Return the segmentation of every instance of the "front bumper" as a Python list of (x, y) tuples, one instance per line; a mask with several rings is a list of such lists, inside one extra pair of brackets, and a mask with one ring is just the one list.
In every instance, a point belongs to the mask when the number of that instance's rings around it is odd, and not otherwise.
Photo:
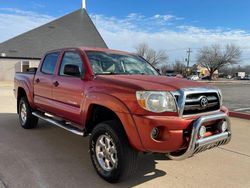
[[(231, 133), (230, 122), (227, 114), (225, 111), (221, 111), (214, 114), (209, 114), (198, 117), (196, 119), (190, 118), (183, 118), (171, 116), (134, 116), (135, 121), (141, 141), (146, 152), (169, 153), (169, 158), (176, 160), (181, 160), (189, 157), (196, 153), (204, 151), (211, 148), (216, 147), (220, 145), (226, 144), (230, 141), (231, 137)], [(222, 120), (227, 122), (228, 126), (227, 131), (222, 133), (217, 133), (207, 137), (198, 139), (199, 130), (202, 125), (211, 123)], [(153, 139), (151, 136), (151, 132), (154, 127), (159, 128), (161, 134), (159, 139)], [(186, 139), (185, 130), (189, 130), (188, 136), (188, 140)], [(214, 123), (213, 126), (217, 126)]]
[[(168, 153), (168, 157), (173, 160), (182, 160), (188, 158), (197, 153), (205, 151), (205, 150), (220, 146), (220, 145), (224, 145), (228, 143), (231, 139), (231, 130), (230, 121), (228, 117), (225, 113), (220, 113), (211, 115), (205, 116), (203, 116), (199, 118), (194, 122), (192, 130), (191, 135), (190, 141), (187, 150), (183, 153), (179, 155), (169, 154)], [(221, 133), (217, 134), (204, 138), (202, 138), (198, 139), (198, 133), (200, 128), (204, 123), (212, 121), (216, 121), (217, 120), (223, 120), (227, 122), (228, 126), (226, 132)]]

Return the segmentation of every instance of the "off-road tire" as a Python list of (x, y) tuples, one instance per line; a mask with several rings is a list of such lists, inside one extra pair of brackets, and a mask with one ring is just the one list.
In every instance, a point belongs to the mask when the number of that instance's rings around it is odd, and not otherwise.
[[(28, 101), (26, 97), (22, 97), (19, 102), (18, 106), (19, 110), (19, 121), (21, 126), (25, 129), (32, 129), (37, 127), (38, 122), (38, 118), (36, 116), (32, 115), (32, 108), (30, 106)], [(23, 116), (22, 112), (23, 114), (22, 110), (26, 111), (26, 120), (24, 120)], [(25, 107), (27, 109), (22, 109)]]
[[(129, 143), (125, 132), (122, 127), (122, 126), (119, 122), (114, 120), (115, 121), (109, 121), (103, 122), (97, 125), (93, 130), (91, 134), (89, 145), (90, 152), (90, 156), (94, 167), (99, 176), (103, 178), (105, 180), (111, 183), (115, 183), (119, 181), (119, 180), (123, 180), (129, 176), (131, 176), (136, 170), (137, 166), (137, 162), (138, 152), (131, 148), (130, 144)], [(100, 164), (97, 157), (96, 146), (98, 139), (102, 137), (103, 136), (110, 138), (113, 143), (114, 143), (117, 153), (117, 163), (112, 170), (108, 171), (103, 168)]]

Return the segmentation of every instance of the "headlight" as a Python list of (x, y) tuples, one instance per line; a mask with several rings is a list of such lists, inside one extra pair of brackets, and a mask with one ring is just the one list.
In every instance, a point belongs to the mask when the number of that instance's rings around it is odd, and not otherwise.
[(151, 91), (137, 91), (136, 93), (136, 97), (141, 107), (149, 111), (154, 112), (159, 112), (157, 113), (166, 112), (176, 112), (177, 110), (175, 100), (173, 96), (170, 92)]

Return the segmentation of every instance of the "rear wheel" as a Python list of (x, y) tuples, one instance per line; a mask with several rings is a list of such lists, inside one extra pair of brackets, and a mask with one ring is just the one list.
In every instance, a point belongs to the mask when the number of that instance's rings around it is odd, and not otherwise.
[(125, 133), (118, 121), (109, 121), (98, 124), (91, 133), (89, 148), (90, 146), (90, 156), (95, 169), (100, 176), (107, 181), (113, 183), (125, 178), (134, 173), (136, 169), (137, 163), (137, 154), (139, 153), (132, 149), (129, 143)]
[(22, 97), (19, 102), (19, 121), (22, 127), (26, 129), (31, 129), (37, 127), (38, 119), (38, 118), (33, 115), (32, 114), (32, 108), (30, 106), (26, 97)]

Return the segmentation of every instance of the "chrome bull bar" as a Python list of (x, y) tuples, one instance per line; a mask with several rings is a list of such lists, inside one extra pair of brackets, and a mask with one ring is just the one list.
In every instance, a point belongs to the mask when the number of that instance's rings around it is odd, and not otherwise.
[[(231, 139), (231, 126), (229, 118), (225, 113), (220, 112), (220, 113), (204, 116), (202, 116), (199, 118), (194, 122), (191, 134), (191, 138), (187, 149), (183, 154), (177, 155), (168, 154), (167, 156), (171, 159), (174, 160), (183, 160), (192, 156), (197, 153), (202, 152), (206, 150), (211, 149), (218, 146), (227, 144)], [(228, 126), (227, 130), (225, 132), (217, 134), (207, 137), (198, 139), (199, 130), (202, 125), (203, 124), (207, 122), (214, 121), (216, 120), (223, 120), (227, 122)]]

